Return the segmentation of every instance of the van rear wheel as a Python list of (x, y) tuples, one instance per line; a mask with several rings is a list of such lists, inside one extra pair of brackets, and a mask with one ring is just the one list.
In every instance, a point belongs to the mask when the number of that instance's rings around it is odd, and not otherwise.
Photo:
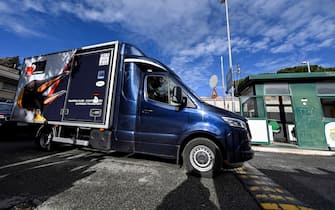
[(214, 142), (206, 138), (199, 137), (192, 140), (186, 145), (183, 151), (184, 166), (187, 172), (196, 175), (204, 177), (213, 177), (217, 175), (221, 172), (222, 160), (222, 156), (220, 150)]
[(46, 151), (51, 151), (51, 144), (53, 137), (53, 135), (52, 130), (47, 129), (43, 129), (39, 134), (35, 140), (35, 145), (40, 149)]

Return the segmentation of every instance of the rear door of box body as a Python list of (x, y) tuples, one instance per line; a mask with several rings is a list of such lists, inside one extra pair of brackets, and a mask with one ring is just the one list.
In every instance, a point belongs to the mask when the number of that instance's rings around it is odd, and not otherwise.
[(65, 106), (63, 110), (63, 122), (76, 122), (100, 124), (105, 124), (107, 112), (111, 112), (106, 107), (111, 104), (110, 95), (111, 95), (110, 88), (113, 88), (112, 84), (114, 79), (114, 75), (112, 71), (115, 46), (111, 45), (109, 48), (101, 49), (84, 50), (83, 52), (78, 51), (74, 58), (72, 69), (68, 85)]

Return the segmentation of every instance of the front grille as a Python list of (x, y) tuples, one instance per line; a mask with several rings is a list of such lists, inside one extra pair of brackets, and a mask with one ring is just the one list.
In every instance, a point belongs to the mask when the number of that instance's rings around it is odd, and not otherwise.
[(242, 142), (242, 144), (240, 146), (240, 151), (250, 151), (251, 149), (250, 141), (246, 141)]

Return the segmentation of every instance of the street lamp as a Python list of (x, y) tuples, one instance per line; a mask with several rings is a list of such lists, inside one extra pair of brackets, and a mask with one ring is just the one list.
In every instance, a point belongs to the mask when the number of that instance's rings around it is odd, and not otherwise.
[(308, 71), (310, 73), (311, 73), (309, 61), (302, 61), (301, 64), (307, 65)]

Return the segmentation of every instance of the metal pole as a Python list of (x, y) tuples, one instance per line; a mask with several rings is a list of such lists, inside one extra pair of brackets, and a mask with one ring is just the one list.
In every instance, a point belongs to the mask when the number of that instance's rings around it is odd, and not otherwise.
[(224, 81), (224, 67), (223, 60), (223, 56), (221, 56), (221, 66), (222, 80), (222, 87), (223, 93), (222, 94), (224, 107), (225, 109), (225, 96)]
[[(226, 15), (227, 29), (228, 45), (229, 61), (229, 71), (231, 72), (232, 76), (232, 80), (234, 81), (232, 59), (231, 45), (230, 36), (230, 32), (229, 19), (228, 4), (228, 0), (225, 0), (224, 3), (225, 3)], [(234, 113), (234, 83), (233, 81), (232, 92), (232, 101), (233, 107), (232, 105), (232, 110)]]
[(309, 61), (302, 61), (301, 64), (307, 65), (307, 69), (310, 74), (311, 72)]
[(311, 73), (309, 61), (307, 61), (308, 72)]

